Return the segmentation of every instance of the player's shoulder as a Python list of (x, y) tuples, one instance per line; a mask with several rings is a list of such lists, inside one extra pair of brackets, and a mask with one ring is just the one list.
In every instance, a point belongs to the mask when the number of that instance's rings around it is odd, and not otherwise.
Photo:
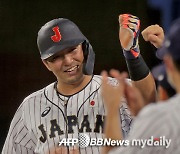
[(42, 97), (43, 94), (45, 90), (49, 90), (53, 88), (54, 86), (54, 82), (50, 84), (43, 88), (32, 93), (25, 98), (23, 102), (25, 102), (31, 99), (37, 97), (35, 98)]
[(43, 88), (32, 93), (26, 97), (24, 99), (20, 105), (19, 105), (18, 109), (17, 109), (15, 114), (17, 115), (21, 114), (24, 109), (25, 108), (30, 104), (28, 103), (32, 103), (35, 99), (40, 99), (38, 100), (42, 99), (42, 98), (46, 89), (47, 90), (49, 91), (53, 89), (54, 85), (55, 82), (52, 83)]
[(101, 85), (102, 81), (102, 76), (98, 75), (93, 75), (91, 82), (93, 82), (97, 84)]

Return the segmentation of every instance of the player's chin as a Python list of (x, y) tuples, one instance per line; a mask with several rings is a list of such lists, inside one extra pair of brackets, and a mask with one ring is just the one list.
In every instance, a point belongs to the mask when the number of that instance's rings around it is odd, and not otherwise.
[(65, 82), (68, 84), (74, 85), (80, 82), (81, 81), (81, 77), (79, 76), (72, 76), (68, 78), (67, 77)]
[(83, 74), (82, 71), (76, 71), (78, 72), (65, 73), (64, 76), (64, 80), (67, 82), (65, 83), (74, 84), (78, 82), (83, 78)]

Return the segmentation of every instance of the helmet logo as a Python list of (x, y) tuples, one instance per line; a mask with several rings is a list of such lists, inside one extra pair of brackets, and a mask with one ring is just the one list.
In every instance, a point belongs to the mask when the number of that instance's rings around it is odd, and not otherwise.
[(60, 41), (62, 37), (60, 31), (59, 32), (59, 27), (57, 26), (52, 29), (54, 31), (55, 35), (51, 36), (51, 39), (55, 42), (59, 42)]

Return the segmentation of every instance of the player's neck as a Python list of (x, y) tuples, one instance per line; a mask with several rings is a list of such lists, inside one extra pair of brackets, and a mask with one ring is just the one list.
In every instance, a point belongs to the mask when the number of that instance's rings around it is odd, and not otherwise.
[(93, 76), (86, 75), (85, 74), (81, 80), (79, 80), (79, 82), (73, 84), (69, 84), (61, 82), (58, 82), (57, 87), (58, 92), (64, 95), (72, 95), (82, 90), (90, 81), (92, 77)]

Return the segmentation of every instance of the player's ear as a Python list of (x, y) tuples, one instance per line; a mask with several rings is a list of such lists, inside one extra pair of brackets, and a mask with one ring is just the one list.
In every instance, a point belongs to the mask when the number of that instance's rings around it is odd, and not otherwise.
[(49, 65), (47, 60), (42, 60), (43, 63), (49, 71), (52, 71)]

